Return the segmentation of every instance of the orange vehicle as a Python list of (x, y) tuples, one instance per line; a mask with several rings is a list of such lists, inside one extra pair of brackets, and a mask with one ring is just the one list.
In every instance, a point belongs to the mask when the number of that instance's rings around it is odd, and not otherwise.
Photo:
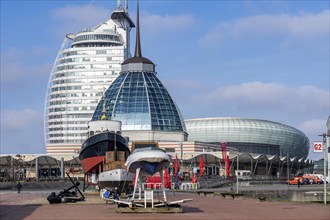
[(324, 182), (318, 177), (313, 175), (308, 174), (304, 174), (303, 177), (303, 178), (307, 178), (308, 179), (310, 184), (320, 184)]
[(299, 176), (295, 176), (297, 177), (294, 177), (288, 181), (286, 182), (290, 185), (298, 185), (298, 179), (302, 185), (303, 183), (304, 185), (304, 181), (303, 177)]

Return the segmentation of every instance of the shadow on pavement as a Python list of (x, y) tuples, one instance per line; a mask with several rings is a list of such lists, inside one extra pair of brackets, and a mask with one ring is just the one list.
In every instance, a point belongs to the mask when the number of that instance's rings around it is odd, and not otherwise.
[(182, 210), (183, 208), (183, 213), (199, 213), (204, 212), (200, 209), (195, 207), (183, 207)]
[(42, 205), (1, 205), (0, 208), (0, 219), (3, 220), (7, 219), (14, 220), (21, 220), (32, 214), (37, 208), (41, 206)]

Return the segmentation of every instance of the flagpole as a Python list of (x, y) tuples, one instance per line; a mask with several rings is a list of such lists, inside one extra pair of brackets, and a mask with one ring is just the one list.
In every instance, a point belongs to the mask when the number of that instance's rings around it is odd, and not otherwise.
[(326, 137), (329, 136), (325, 133), (321, 134), (323, 135), (318, 135), (323, 137), (323, 143), (324, 159), (324, 172), (323, 177), (324, 175), (323, 179), (324, 189), (323, 195), (324, 193), (324, 205), (328, 204), (327, 203), (327, 195), (326, 180), (327, 174), (326, 172), (327, 168), (326, 170), (327, 162), (327, 152), (326, 141)]
[(238, 195), (239, 191), (239, 186), (238, 177), (239, 163), (239, 155), (237, 151), (237, 169), (236, 182), (237, 188), (236, 192)]

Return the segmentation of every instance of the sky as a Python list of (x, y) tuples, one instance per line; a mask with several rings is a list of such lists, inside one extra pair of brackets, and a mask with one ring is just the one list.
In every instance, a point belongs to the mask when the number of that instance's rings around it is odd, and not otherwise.
[[(311, 143), (322, 140), (318, 135), (326, 132), (326, 121), (330, 114), (329, 102), (330, 68), (329, 58), (330, 21), (329, 0), (294, 1), (238, 1), (177, 0), (170, 1), (140, 0), (141, 43), (143, 56), (148, 58), (156, 64), (157, 76), (167, 88), (179, 107), (185, 119), (216, 117), (230, 117), (262, 119), (278, 122), (297, 128), (307, 135)], [(39, 0), (32, 1), (1, 0), (1, 149), (0, 154), (17, 153), (46, 153), (44, 138), (44, 107), (47, 87), (53, 64), (66, 34), (78, 32), (84, 28), (91, 28), (109, 19), (112, 11), (118, 5), (116, 0), (71, 1)], [(136, 1), (129, 1), (129, 12), (134, 21), (136, 17)], [(310, 152), (309, 158), (314, 160), (321, 159), (323, 155)], [(134, 28), (130, 33), (134, 40), (135, 32)], [(135, 51), (133, 39), (131, 51)]]

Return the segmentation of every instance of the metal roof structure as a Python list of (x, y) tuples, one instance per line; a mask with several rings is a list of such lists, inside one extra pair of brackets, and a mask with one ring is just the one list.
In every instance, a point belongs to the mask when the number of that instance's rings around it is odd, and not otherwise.
[(36, 161), (38, 158), (38, 165), (41, 167), (59, 167), (61, 163), (62, 158), (63, 158), (64, 166), (69, 167), (73, 167), (81, 166), (81, 162), (78, 157), (74, 156), (66, 156), (58, 155), (56, 156), (52, 155), (52, 156), (41, 154), (9, 154), (7, 155), (0, 155), (0, 165), (2, 168), (6, 167), (10, 167), (12, 163), (17, 164), (19, 164), (23, 166), (34, 166), (36, 165)]
[(305, 134), (299, 130), (293, 127), (280, 123), (266, 120), (241, 118), (231, 118), (221, 117), (217, 118), (202, 118), (185, 120), (188, 134), (188, 141), (201, 141), (209, 143), (214, 143), (225, 142), (228, 146), (237, 148), (242, 147), (241, 153), (242, 152), (286, 156), (301, 158), (307, 158), (310, 146), (309, 145), (309, 140)]

